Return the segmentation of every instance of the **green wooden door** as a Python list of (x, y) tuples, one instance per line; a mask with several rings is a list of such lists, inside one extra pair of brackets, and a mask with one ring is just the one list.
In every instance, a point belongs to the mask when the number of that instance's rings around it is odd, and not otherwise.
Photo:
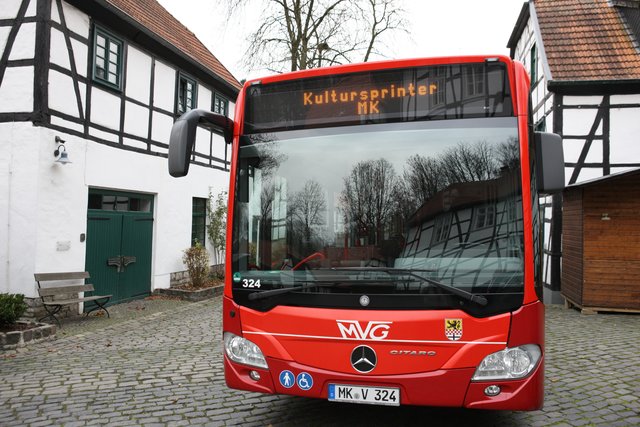
[[(94, 284), (95, 290), (95, 294), (106, 295), (113, 295), (110, 301), (110, 304), (117, 302), (119, 275), (115, 269), (108, 266), (108, 258), (120, 252), (122, 229), (122, 214), (112, 214), (108, 212), (92, 212), (88, 212), (86, 243), (86, 257), (85, 268), (89, 273), (91, 277), (88, 282)], [(90, 308), (91, 304), (86, 304), (86, 308)]]
[(150, 291), (151, 258), (153, 223), (153, 218), (136, 215), (128, 215), (124, 214), (123, 221), (121, 251), (122, 256), (127, 257), (135, 257), (135, 261), (125, 266), (119, 276), (120, 280), (119, 287), (121, 294), (120, 299), (132, 299), (147, 296)]
[[(90, 191), (86, 243), (86, 269), (90, 274), (97, 293), (113, 295), (110, 304), (136, 299), (149, 295), (151, 288), (151, 258), (153, 225), (152, 196), (129, 193), (122, 193), (103, 190)], [(92, 308), (88, 304), (86, 309)]]

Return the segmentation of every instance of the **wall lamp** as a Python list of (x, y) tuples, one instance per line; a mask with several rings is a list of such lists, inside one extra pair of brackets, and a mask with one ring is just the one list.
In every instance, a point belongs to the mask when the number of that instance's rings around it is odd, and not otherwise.
[(55, 143), (58, 145), (54, 152), (54, 157), (56, 158), (55, 162), (63, 164), (72, 163), (69, 159), (68, 154), (66, 151), (66, 148), (64, 144), (65, 140), (56, 135), (55, 139)]

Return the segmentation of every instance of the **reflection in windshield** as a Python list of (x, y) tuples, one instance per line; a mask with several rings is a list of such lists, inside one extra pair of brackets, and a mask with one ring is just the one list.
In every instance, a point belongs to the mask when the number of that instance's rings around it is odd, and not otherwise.
[[(523, 236), (518, 143), (515, 118), (423, 122), (410, 125), (375, 125), (303, 132), (293, 131), (270, 135), (264, 134), (244, 138), (240, 147), (234, 231), (234, 272), (261, 278), (269, 287), (266, 272), (273, 278), (271, 287), (281, 286), (276, 272), (295, 271), (312, 281), (314, 272), (340, 271), (344, 277), (346, 268), (370, 268), (373, 274), (381, 267), (424, 271), (425, 278), (474, 291), (488, 293), (521, 290), (523, 278)], [(384, 288), (385, 293), (403, 293), (402, 285), (392, 289)], [(313, 292), (340, 292), (324, 289)]]

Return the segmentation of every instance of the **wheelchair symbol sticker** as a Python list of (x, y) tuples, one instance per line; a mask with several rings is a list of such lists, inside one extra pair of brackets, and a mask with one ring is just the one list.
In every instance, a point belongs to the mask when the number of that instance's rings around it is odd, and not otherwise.
[(286, 388), (290, 388), (293, 387), (294, 383), (294, 379), (295, 377), (291, 371), (287, 370), (283, 370), (280, 374), (279, 376), (279, 380), (281, 385)]
[(301, 372), (301, 373), (297, 375), (296, 382), (299, 388), (304, 391), (311, 389), (313, 385), (313, 380), (311, 375), (305, 372)]

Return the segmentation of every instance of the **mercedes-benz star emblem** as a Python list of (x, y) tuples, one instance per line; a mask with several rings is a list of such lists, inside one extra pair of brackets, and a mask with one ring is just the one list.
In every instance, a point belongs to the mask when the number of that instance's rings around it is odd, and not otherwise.
[(361, 373), (367, 373), (372, 371), (376, 367), (377, 361), (377, 356), (374, 350), (370, 347), (362, 345), (357, 347), (352, 351), (350, 360), (353, 368), (357, 371)]
[(366, 295), (362, 295), (359, 299), (359, 302), (363, 307), (368, 306), (370, 302), (370, 298)]

